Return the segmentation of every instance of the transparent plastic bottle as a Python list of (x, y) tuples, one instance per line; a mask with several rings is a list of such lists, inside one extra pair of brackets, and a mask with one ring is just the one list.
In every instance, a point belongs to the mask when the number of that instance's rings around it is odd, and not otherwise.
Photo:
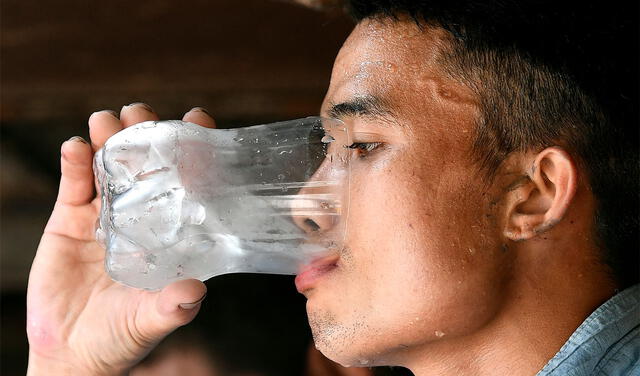
[(348, 130), (340, 120), (315, 117), (233, 129), (209, 129), (180, 121), (151, 121), (129, 127), (110, 138), (94, 157), (94, 170), (99, 184), (102, 206), (95, 237), (106, 249), (106, 269), (114, 280), (133, 287), (156, 290), (176, 280), (191, 278), (205, 280), (216, 275), (238, 272), (296, 274), (301, 266), (340, 249), (344, 237), (346, 208), (348, 204), (349, 159), (347, 146), (351, 144)]

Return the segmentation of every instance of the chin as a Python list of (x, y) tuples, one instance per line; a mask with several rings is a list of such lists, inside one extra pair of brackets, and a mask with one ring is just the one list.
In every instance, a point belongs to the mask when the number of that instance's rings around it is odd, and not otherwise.
[(339, 321), (334, 313), (308, 308), (309, 323), (311, 328), (316, 348), (329, 359), (345, 367), (369, 367), (389, 364), (382, 359), (385, 353), (385, 346), (376, 346), (383, 345), (371, 340), (377, 337), (372, 329), (364, 319), (350, 321), (346, 323)]

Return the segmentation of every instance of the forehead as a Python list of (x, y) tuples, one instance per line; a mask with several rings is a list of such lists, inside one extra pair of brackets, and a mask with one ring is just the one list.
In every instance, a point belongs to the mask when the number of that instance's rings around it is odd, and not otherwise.
[(359, 23), (345, 42), (336, 59), (332, 74), (331, 83), (327, 99), (338, 101), (354, 94), (373, 91), (386, 97), (399, 94), (393, 92), (400, 84), (404, 89), (409, 85), (416, 88), (440, 79), (442, 74), (436, 62), (440, 48), (444, 42), (444, 30), (419, 28), (411, 19), (394, 20), (386, 18), (381, 20), (365, 19)]

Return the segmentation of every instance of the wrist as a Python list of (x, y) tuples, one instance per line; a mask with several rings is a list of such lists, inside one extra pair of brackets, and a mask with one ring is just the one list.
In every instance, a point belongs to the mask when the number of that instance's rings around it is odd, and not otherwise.
[(101, 370), (92, 370), (86, 367), (77, 366), (71, 362), (60, 359), (42, 357), (30, 350), (28, 363), (27, 376), (54, 375), (76, 375), (99, 376), (124, 376), (128, 374), (126, 371), (120, 372), (112, 372)]

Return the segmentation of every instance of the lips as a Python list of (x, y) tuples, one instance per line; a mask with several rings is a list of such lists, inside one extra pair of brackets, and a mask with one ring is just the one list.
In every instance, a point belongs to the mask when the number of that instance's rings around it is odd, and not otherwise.
[(295, 282), (298, 292), (303, 293), (308, 290), (313, 288), (323, 276), (327, 274), (337, 267), (338, 256), (331, 256), (320, 259), (314, 261), (310, 264), (303, 267), (295, 278)]

